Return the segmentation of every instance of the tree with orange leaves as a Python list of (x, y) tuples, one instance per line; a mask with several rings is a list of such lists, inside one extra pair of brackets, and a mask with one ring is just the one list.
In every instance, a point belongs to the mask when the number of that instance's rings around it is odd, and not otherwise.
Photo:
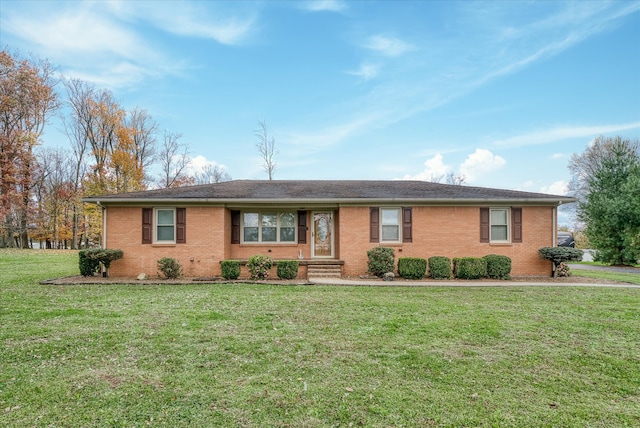
[(37, 59), (22, 59), (6, 50), (0, 51), (0, 235), (0, 247), (10, 247), (19, 246), (28, 249), (28, 218), (31, 192), (33, 185), (33, 171), (35, 167), (34, 149), (43, 133), (45, 125), (51, 113), (59, 107), (57, 95), (54, 90), (55, 83), (54, 70), (49, 62)]

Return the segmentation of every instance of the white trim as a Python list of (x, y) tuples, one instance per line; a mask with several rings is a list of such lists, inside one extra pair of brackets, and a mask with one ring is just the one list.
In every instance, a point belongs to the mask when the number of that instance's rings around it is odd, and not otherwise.
[[(282, 209), (276, 209), (254, 210), (240, 210), (240, 243), (248, 245), (288, 245), (297, 244), (298, 240), (298, 225), (297, 210)], [(276, 214), (276, 241), (262, 241), (262, 220), (264, 214)], [(245, 226), (244, 222), (245, 218), (245, 214), (258, 214), (258, 241), (245, 241)], [(292, 240), (288, 241), (281, 241), (281, 214), (292, 214), (294, 223), (293, 222), (294, 235)]]
[[(335, 211), (331, 210), (320, 210), (316, 211), (311, 211), (311, 257), (321, 259), (330, 259), (335, 258)], [(315, 215), (321, 213), (330, 213), (330, 227), (331, 243), (330, 241), (331, 249), (331, 254), (328, 256), (319, 256), (315, 254)]]
[[(402, 217), (402, 207), (379, 207), (379, 242), (392, 244), (402, 243), (402, 225), (403, 220)], [(383, 239), (383, 211), (385, 210), (389, 211), (394, 210), (398, 213), (397, 214), (398, 240), (387, 240)]]
[[(176, 207), (154, 207), (152, 222), (152, 228), (153, 238), (152, 240), (153, 244), (176, 244), (176, 232), (177, 226)], [(173, 240), (158, 240), (157, 235), (157, 230), (158, 226), (167, 226), (169, 225), (158, 225), (158, 211), (173, 211)]]
[[(500, 244), (511, 243), (512, 216), (511, 211), (511, 207), (489, 207), (489, 239), (490, 243)], [(492, 229), (493, 225), (492, 220), (492, 211), (506, 211), (506, 240), (499, 240), (493, 239)], [(501, 223), (495, 226), (503, 226)]]

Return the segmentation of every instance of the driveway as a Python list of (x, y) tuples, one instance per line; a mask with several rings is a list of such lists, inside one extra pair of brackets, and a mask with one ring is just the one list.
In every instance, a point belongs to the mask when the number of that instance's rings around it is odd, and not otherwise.
[(612, 272), (619, 273), (627, 273), (636, 274), (640, 275), (640, 268), (629, 267), (613, 266), (599, 266), (587, 265), (568, 263), (569, 269), (600, 271)]

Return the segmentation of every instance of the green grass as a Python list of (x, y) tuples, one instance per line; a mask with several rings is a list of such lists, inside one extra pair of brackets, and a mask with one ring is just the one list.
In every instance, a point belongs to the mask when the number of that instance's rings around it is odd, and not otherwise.
[(38, 285), (39, 280), (78, 273), (75, 253), (0, 251), (0, 426), (111, 426), (230, 427), (435, 426), (541, 426), (586, 427), (637, 426), (640, 416), (640, 297), (639, 289), (571, 287), (466, 288), (462, 287), (406, 288), (287, 286), (212, 284), (166, 285)]
[(591, 270), (580, 269), (576, 268), (572, 268), (570, 273), (574, 276), (579, 277), (584, 277), (622, 282), (633, 284), (640, 284), (640, 274), (611, 272)]

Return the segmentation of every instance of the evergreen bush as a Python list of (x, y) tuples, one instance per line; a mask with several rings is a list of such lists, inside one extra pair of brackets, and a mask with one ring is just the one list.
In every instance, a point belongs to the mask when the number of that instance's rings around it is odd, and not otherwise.
[(98, 248), (94, 249), (81, 250), (79, 253), (79, 261), (80, 273), (84, 276), (92, 276), (99, 271), (100, 263), (104, 266), (107, 271), (110, 267), (111, 262), (119, 259), (123, 257), (123, 250), (114, 249), (105, 249)]
[(269, 272), (273, 265), (273, 261), (270, 257), (258, 254), (250, 257), (247, 264), (252, 280), (266, 280), (269, 276)]
[[(570, 261), (581, 261), (583, 256), (582, 250), (569, 247), (543, 247), (539, 249), (539, 256), (545, 259), (552, 261), (554, 265), (553, 272), (553, 276), (556, 276), (556, 271), (560, 264)], [(566, 276), (570, 276), (568, 266), (565, 265), (566, 271)]]
[(427, 260), (423, 258), (413, 258), (405, 257), (403, 258), (399, 258), (398, 263), (398, 272), (401, 277), (408, 279), (419, 279), (423, 278), (426, 274), (427, 264)]
[(168, 279), (172, 279), (179, 278), (182, 274), (182, 268), (180, 264), (176, 259), (172, 258), (165, 257), (157, 261), (158, 272), (164, 275)]
[(223, 278), (227, 280), (235, 280), (239, 278), (241, 271), (241, 262), (238, 260), (223, 260), (221, 263), (221, 273)]
[(456, 265), (456, 277), (462, 279), (466, 279), (470, 280), (483, 278), (487, 276), (487, 262), (484, 258), (470, 257), (464, 257), (458, 259)]
[(289, 280), (294, 279), (297, 277), (299, 266), (298, 260), (282, 260), (277, 262), (276, 267), (276, 271), (278, 278), (285, 280)]
[(87, 252), (92, 250), (80, 250), (79, 253), (79, 268), (81, 276), (93, 276), (98, 273), (100, 266), (99, 261), (89, 257)]
[(487, 277), (494, 279), (510, 279), (510, 274), (512, 266), (512, 262), (510, 258), (502, 255), (491, 254), (483, 257), (486, 261), (487, 265)]
[(451, 264), (451, 259), (447, 257), (441, 256), (433, 256), (428, 259), (429, 272), (429, 276), (434, 279), (449, 279), (452, 277)]
[(378, 246), (367, 251), (368, 259), (368, 273), (382, 278), (384, 274), (388, 272), (394, 272), (395, 259), (394, 250), (391, 248)]

